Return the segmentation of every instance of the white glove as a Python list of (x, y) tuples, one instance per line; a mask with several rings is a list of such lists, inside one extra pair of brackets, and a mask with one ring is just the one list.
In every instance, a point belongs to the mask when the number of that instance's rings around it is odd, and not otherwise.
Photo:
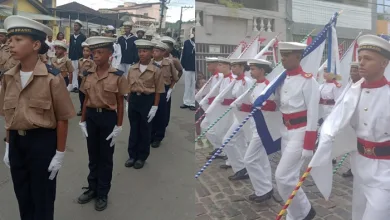
[(69, 92), (72, 91), (73, 87), (72, 84), (69, 84), (67, 87), (67, 89)]
[(148, 116), (148, 123), (150, 123), (153, 119), (154, 118), (158, 108), (158, 106), (152, 106), (149, 112), (147, 118)]
[(87, 126), (86, 122), (85, 121), (83, 122), (80, 121), (79, 124), (80, 127), (84, 136), (87, 137), (88, 137)]
[(56, 151), (56, 153), (54, 157), (52, 159), (50, 164), (48, 168), (48, 171), (52, 173), (50, 174), (49, 178), (51, 180), (53, 180), (56, 176), (59, 170), (62, 166), (63, 161), (65, 153), (65, 152)]
[(3, 160), (5, 164), (8, 168), (10, 168), (9, 155), (9, 143), (6, 142), (5, 154)]
[(168, 92), (167, 90), (166, 101), (168, 102), (171, 96), (172, 90), (172, 88), (169, 88)]
[(313, 150), (309, 150), (303, 149), (302, 154), (302, 159), (304, 159), (309, 158), (313, 156)]
[(120, 134), (122, 130), (122, 126), (118, 126), (116, 124), (112, 132), (106, 139), (108, 141), (110, 138), (111, 140), (110, 147), (114, 146), (115, 144), (116, 137)]
[(128, 101), (126, 101), (125, 108), (126, 114), (128, 114), (128, 104), (129, 106)]

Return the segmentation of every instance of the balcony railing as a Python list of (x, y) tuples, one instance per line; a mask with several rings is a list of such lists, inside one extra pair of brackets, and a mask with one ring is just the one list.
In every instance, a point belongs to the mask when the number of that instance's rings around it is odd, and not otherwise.
[(275, 19), (268, 18), (256, 17), (253, 20), (253, 31), (260, 31), (271, 32), (275, 32), (274, 23), (275, 25)]

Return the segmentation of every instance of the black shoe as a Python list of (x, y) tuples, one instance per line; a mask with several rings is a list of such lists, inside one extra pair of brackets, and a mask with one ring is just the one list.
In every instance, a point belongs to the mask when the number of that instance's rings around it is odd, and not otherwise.
[(254, 192), (253, 194), (249, 195), (248, 199), (251, 201), (254, 201), (255, 198), (258, 197)]
[(224, 169), (226, 169), (233, 168), (229, 165), (223, 164), (219, 166), (221, 167), (219, 168)]
[(191, 106), (188, 108), (192, 111), (196, 111), (197, 110), (195, 106)]
[(80, 110), (77, 114), (77, 116), (82, 116), (82, 111)]
[(76, 88), (75, 88), (70, 92), (78, 93), (80, 91)]
[(316, 212), (312, 206), (308, 214), (303, 220), (311, 220), (315, 218), (316, 214)]
[(135, 159), (131, 158), (127, 160), (125, 164), (125, 167), (129, 167), (127, 168), (132, 167), (133, 167), (135, 163)]
[(141, 160), (137, 160), (134, 165), (134, 169), (140, 169), (144, 167), (145, 161)]
[(219, 149), (214, 149), (213, 151), (209, 153), (210, 156), (214, 155), (218, 150)]
[(249, 176), (246, 170), (246, 168), (243, 169), (237, 172), (233, 175), (228, 177), (228, 179), (232, 181), (239, 180), (249, 179)]
[(86, 187), (84, 188), (83, 186), (83, 189), (87, 189), (88, 190), (83, 193), (83, 194), (78, 197), (78, 203), (81, 204), (85, 204), (89, 202), (95, 198), (96, 198), (96, 191), (90, 189)]
[(261, 196), (257, 196), (253, 198), (254, 199), (250, 201), (253, 201), (257, 203), (261, 203), (266, 201), (272, 198), (273, 192), (273, 188), (271, 191)]
[(342, 177), (346, 177), (344, 178), (348, 177), (352, 177), (353, 175), (351, 171), (351, 169), (348, 170), (348, 171), (342, 174)]
[[(225, 156), (217, 155), (216, 154), (215, 159), (220, 159), (225, 160), (228, 158)], [(211, 159), (212, 157), (212, 155), (206, 157), (207, 159)]]
[(180, 106), (180, 108), (185, 109), (186, 108), (188, 108), (191, 107), (184, 104)]
[(332, 164), (336, 164), (337, 163), (336, 159), (332, 159)]
[(151, 147), (154, 148), (158, 148), (160, 146), (161, 142), (159, 141), (155, 141), (151, 143)]
[(98, 211), (102, 211), (106, 209), (107, 207), (107, 196), (100, 196), (96, 199), (95, 206), (95, 210)]

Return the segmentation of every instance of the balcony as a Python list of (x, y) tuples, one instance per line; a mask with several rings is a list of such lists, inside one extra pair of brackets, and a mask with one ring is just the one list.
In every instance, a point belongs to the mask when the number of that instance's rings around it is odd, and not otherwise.
[(259, 33), (266, 38), (275, 36), (279, 32), (285, 32), (286, 27), (285, 22), (285, 17), (284, 13), (275, 11), (245, 8), (228, 8), (222, 5), (206, 3), (197, 1), (196, 4), (195, 24), (196, 26), (197, 42), (219, 44), (235, 44), (243, 40), (248, 40), (259, 34)]

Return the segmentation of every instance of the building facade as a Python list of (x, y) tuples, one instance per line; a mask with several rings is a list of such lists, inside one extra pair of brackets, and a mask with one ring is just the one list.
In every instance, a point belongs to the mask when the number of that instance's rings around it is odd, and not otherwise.
[[(258, 0), (249, 0), (233, 1), (242, 3), (236, 8), (228, 7), (222, 3), (228, 1), (202, 0), (196, 0), (196, 18), (195, 22), (196, 28), (196, 59), (198, 71), (205, 73), (206, 70), (205, 57), (212, 56), (228, 56), (241, 41), (249, 42), (258, 35), (266, 39), (265, 44), (279, 33), (285, 33), (286, 27), (285, 4), (286, 0), (263, 0), (261, 5)], [(281, 34), (280, 39), (285, 41), (285, 34)]]

